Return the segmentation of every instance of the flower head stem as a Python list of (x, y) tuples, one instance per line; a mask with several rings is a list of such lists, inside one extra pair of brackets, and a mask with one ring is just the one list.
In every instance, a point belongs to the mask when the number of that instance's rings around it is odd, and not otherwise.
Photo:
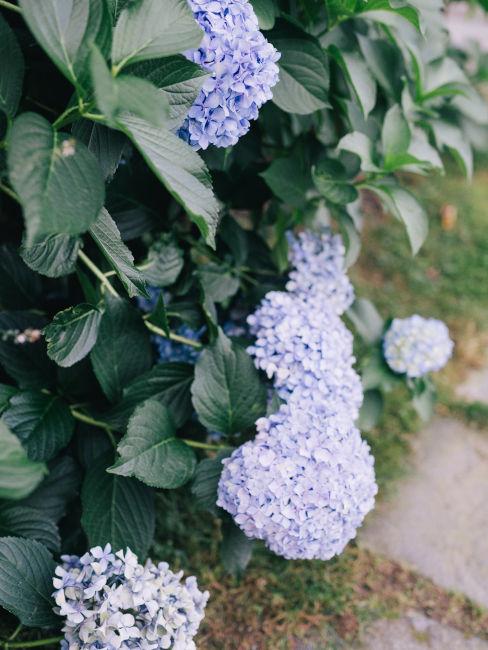
[(60, 642), (64, 638), (60, 636), (42, 639), (29, 641), (23, 641), (11, 642), (7, 641), (2, 643), (1, 646), (4, 650), (8, 650), (16, 648), (22, 649), (33, 648), (41, 647), (49, 645), (53, 645)]

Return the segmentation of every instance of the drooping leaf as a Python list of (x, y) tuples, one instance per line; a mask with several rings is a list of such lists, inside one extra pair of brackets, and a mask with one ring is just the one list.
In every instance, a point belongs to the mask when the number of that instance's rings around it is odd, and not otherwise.
[(395, 105), (387, 111), (384, 120), (382, 130), (382, 143), (385, 166), (387, 169), (395, 167), (395, 160), (407, 153), (411, 140), (411, 134), (410, 129), (399, 105)]
[(273, 101), (278, 107), (287, 112), (305, 115), (328, 106), (329, 71), (328, 60), (319, 42), (312, 36), (290, 22), (283, 19), (278, 19), (274, 28), (266, 35), (281, 54), (279, 62), (280, 76), (278, 84), (273, 88)]
[(2, 111), (11, 118), (15, 115), (21, 97), (24, 71), (24, 61), (22, 53), (17, 40), (13, 32), (4, 18), (0, 14), (0, 111)]
[(135, 479), (123, 477), (108, 473), (106, 469), (113, 459), (111, 452), (98, 458), (86, 474), (81, 493), (82, 509), (81, 524), (88, 538), (89, 546), (111, 544), (114, 550), (124, 550), (128, 547), (139, 556), (139, 561), (144, 559), (153, 540), (155, 524), (154, 497), (153, 490)]
[(361, 169), (366, 172), (377, 172), (381, 170), (376, 164), (374, 160), (374, 150), (373, 143), (368, 136), (361, 132), (356, 131), (347, 134), (340, 140), (337, 146), (338, 150), (346, 150), (358, 156), (361, 162)]
[(220, 555), (222, 563), (227, 572), (235, 576), (240, 576), (246, 568), (251, 558), (254, 544), (254, 540), (248, 538), (230, 517), (226, 516), (222, 527), (223, 539), (221, 544)]
[(275, 159), (267, 169), (260, 174), (276, 196), (286, 203), (296, 207), (302, 207), (306, 201), (306, 194), (311, 186), (311, 180), (309, 168), (298, 161), (295, 156)]
[(233, 343), (219, 330), (217, 341), (202, 352), (195, 366), (195, 379), (192, 385), (192, 401), (201, 423), (209, 429), (229, 434), (245, 430), (253, 425), (255, 421), (266, 412), (266, 390), (260, 379), (251, 359), (244, 349)]
[(230, 270), (224, 266), (217, 265), (209, 262), (209, 264), (201, 265), (198, 269), (198, 274), (204, 290), (206, 298), (212, 302), (222, 302), (235, 295), (238, 290), (240, 285), (239, 278), (232, 274)]
[(99, 165), (94, 156), (87, 149), (84, 144), (67, 135), (56, 132), (44, 118), (34, 113), (24, 113), (15, 120), (10, 134), (8, 155), (9, 177), (22, 203), (27, 228), (26, 245), (30, 246), (38, 242), (46, 236), (60, 233), (73, 235), (85, 232), (95, 220), (104, 201), (104, 185)]
[(376, 82), (371, 73), (365, 61), (357, 51), (347, 51), (340, 49), (334, 45), (330, 45), (329, 51), (340, 66), (349, 84), (359, 106), (361, 107), (364, 117), (367, 117), (376, 104)]
[(47, 351), (50, 358), (62, 367), (69, 367), (81, 360), (91, 351), (96, 342), (103, 312), (91, 305), (83, 303), (57, 313), (52, 321), (43, 331), (45, 337), (48, 344)]
[(198, 47), (204, 34), (198, 25), (186, 0), (137, 0), (127, 4), (120, 14), (114, 31), (112, 49), (112, 63), (118, 70), (133, 62), (177, 54), (191, 48)]
[(332, 203), (343, 205), (350, 203), (356, 200), (358, 196), (358, 192), (352, 184), (344, 167), (339, 161), (331, 159), (324, 159), (317, 164), (312, 170), (312, 175), (315, 186), (322, 196)]
[(448, 149), (454, 157), (469, 180), (472, 177), (473, 169), (473, 153), (469, 142), (459, 128), (447, 122), (439, 120), (434, 120), (429, 124), (433, 130), (435, 139), (438, 147)]
[(9, 536), (20, 537), (36, 540), (52, 551), (59, 551), (60, 545), (60, 537), (58, 529), (54, 521), (45, 517), (43, 513), (33, 508), (22, 505), (9, 505), (7, 506), (0, 506), (0, 536), (5, 537)]
[(19, 440), (8, 428), (4, 421), (0, 419), (0, 499), (9, 499), (18, 500), (23, 498), (30, 494), (40, 483), (47, 472), (47, 469), (44, 463), (34, 462), (29, 459)]
[(37, 274), (27, 267), (14, 247), (9, 244), (5, 244), (0, 247), (0, 304), (3, 309), (23, 309), (35, 306), (41, 298), (42, 290), (40, 279)]
[(0, 605), (18, 617), (23, 625), (31, 627), (44, 627), (55, 626), (58, 622), (58, 618), (53, 611), (54, 602), (51, 596), (53, 590), (52, 579), (56, 565), (48, 550), (40, 543), (33, 540), (11, 537), (2, 537), (0, 541)]
[(274, 0), (250, 0), (258, 20), (259, 26), (261, 30), (267, 30), (272, 29), (275, 23), (276, 9)]
[(91, 360), (95, 374), (104, 392), (110, 401), (114, 401), (120, 398), (123, 390), (130, 382), (149, 368), (151, 364), (151, 349), (148, 331), (144, 326), (140, 313), (128, 301), (106, 294), (105, 301), (105, 309), (100, 323), (98, 339), (91, 352)]
[(130, 250), (123, 242), (116, 224), (106, 209), (102, 208), (95, 222), (90, 228), (90, 233), (99, 248), (116, 273), (128, 293), (129, 297), (133, 297), (137, 295), (148, 297), (145, 281), (142, 273), (135, 267), (133, 255)]
[(74, 431), (74, 420), (66, 403), (59, 397), (35, 391), (24, 391), (11, 398), (9, 407), (3, 414), (4, 421), (22, 442), (30, 459), (36, 461), (45, 461), (54, 457), (57, 452), (68, 444)]
[(108, 471), (121, 476), (133, 476), (150, 486), (159, 488), (172, 489), (182, 486), (193, 476), (196, 464), (196, 459), (192, 448), (175, 436), (176, 430), (172, 418), (168, 409), (156, 400), (148, 400), (136, 409), (129, 421), (126, 434), (117, 447), (120, 457)]
[(160, 287), (165, 287), (174, 283), (178, 277), (184, 265), (183, 252), (177, 245), (173, 238), (167, 235), (162, 235), (159, 239), (152, 243), (149, 249), (147, 258), (142, 266), (142, 272), (147, 281), (151, 286)]
[(125, 148), (130, 146), (127, 139), (124, 134), (117, 130), (111, 129), (104, 125), (84, 119), (76, 121), (73, 125), (72, 132), (75, 137), (86, 145), (89, 151), (94, 154), (101, 168), (104, 179), (111, 179), (114, 175), (118, 167)]
[(139, 118), (131, 116), (123, 116), (119, 121), (127, 134), (131, 139), (155, 174), (173, 196), (188, 212), (190, 217), (198, 227), (202, 235), (210, 246), (214, 247), (216, 230), (219, 220), (219, 207), (212, 190), (212, 184), (209, 173), (204, 163), (195, 151), (176, 136), (165, 130), (154, 127)]
[(60, 277), (72, 273), (75, 269), (75, 267), (81, 245), (81, 239), (77, 236), (62, 234), (51, 235), (43, 239), (37, 244), (30, 246), (24, 246), (20, 249), (20, 253), (24, 261), (30, 269), (48, 277)]
[(384, 326), (384, 322), (373, 303), (366, 299), (362, 298), (357, 298), (351, 307), (346, 312), (359, 334), (366, 343), (371, 344), (378, 342), (382, 337)]
[(221, 451), (213, 458), (206, 458), (199, 462), (197, 466), (191, 488), (191, 491), (196, 500), (199, 507), (208, 510), (214, 514), (218, 513), (216, 504), (218, 485), (223, 467), (221, 461), (232, 453), (232, 447)]

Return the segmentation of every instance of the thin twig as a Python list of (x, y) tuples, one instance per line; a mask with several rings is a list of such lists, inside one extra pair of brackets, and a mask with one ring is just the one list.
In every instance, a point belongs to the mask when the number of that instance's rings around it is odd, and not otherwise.
[(167, 334), (162, 329), (156, 326), (147, 320), (144, 320), (145, 324), (148, 329), (157, 335), (162, 336), (176, 342), (187, 345), (199, 350), (203, 348), (203, 345), (197, 341), (188, 338), (171, 332), (168, 338)]
[(44, 639), (29, 641), (8, 642), (4, 642), (1, 646), (4, 650), (8, 650), (17, 648), (21, 649), (30, 648), (35, 648), (58, 643), (65, 637), (59, 636)]
[(119, 295), (102, 271), (98, 268), (86, 254), (81, 250), (79, 250), (78, 255), (79, 259), (87, 266), (106, 288), (114, 297), (119, 297)]
[(75, 407), (70, 407), (71, 413), (74, 418), (80, 421), (93, 426), (104, 429), (112, 444), (114, 448), (117, 448), (117, 442), (113, 434), (113, 428), (109, 425), (103, 422), (104, 421), (97, 420), (79, 411)]

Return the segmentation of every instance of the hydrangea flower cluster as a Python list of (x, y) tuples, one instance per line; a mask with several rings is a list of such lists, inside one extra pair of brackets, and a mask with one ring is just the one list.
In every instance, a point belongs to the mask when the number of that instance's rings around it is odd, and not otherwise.
[(62, 556), (63, 564), (56, 568), (53, 583), (56, 590), (53, 595), (57, 606), (55, 612), (67, 618), (63, 630), (65, 638), (61, 643), (62, 650), (125, 650), (129, 649), (148, 650), (166, 649), (181, 650), (195, 650), (194, 637), (203, 618), (209, 594), (198, 589), (196, 578), (192, 576), (182, 582), (182, 572), (173, 573), (164, 561), (155, 566), (149, 559), (144, 566), (138, 563), (138, 557), (129, 550), (113, 553), (109, 543), (105, 548), (95, 547), (83, 556)]
[(440, 320), (414, 315), (404, 319), (394, 319), (384, 337), (383, 344), (384, 357), (392, 370), (397, 373), (405, 374), (411, 378), (421, 377), (430, 372), (437, 371), (444, 367), (452, 354), (454, 343), (450, 338), (447, 326)]
[(220, 148), (236, 144), (239, 138), (249, 130), (251, 121), (258, 117), (259, 108), (272, 97), (271, 89), (278, 81), (278, 67), (276, 63), (280, 55), (259, 30), (258, 22), (253, 8), (248, 0), (189, 0), (194, 16), (205, 32), (199, 48), (185, 53), (187, 58), (212, 73), (204, 82), (200, 92), (178, 134), (196, 149), (206, 149), (210, 143)]
[(248, 349), (257, 366), (273, 379), (279, 395), (285, 402), (274, 415), (257, 420), (257, 438), (236, 449), (230, 457), (223, 460), (224, 468), (219, 482), (217, 503), (231, 514), (248, 537), (262, 539), (271, 550), (289, 559), (328, 559), (342, 551), (374, 504), (377, 489), (374, 472), (374, 459), (354, 424), (363, 398), (361, 381), (354, 369), (353, 337), (339, 317), (353, 301), (353, 289), (344, 271), (344, 249), (341, 239), (325, 231), (318, 235), (308, 232), (289, 239), (290, 260), (293, 266), (286, 292), (273, 291), (267, 294), (254, 314), (248, 317), (251, 332), (256, 336), (255, 344)]

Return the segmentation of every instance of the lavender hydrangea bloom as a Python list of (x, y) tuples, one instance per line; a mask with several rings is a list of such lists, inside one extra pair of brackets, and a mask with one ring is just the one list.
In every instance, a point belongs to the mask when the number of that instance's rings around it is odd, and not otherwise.
[(66, 638), (61, 642), (61, 648), (68, 650), (136, 650), (155, 650), (160, 649), (197, 650), (193, 639), (204, 616), (204, 610), (209, 596), (208, 592), (199, 591), (195, 577), (189, 577), (182, 583), (182, 572), (173, 573), (164, 561), (155, 566), (149, 559), (143, 567), (130, 549), (113, 553), (108, 543), (105, 548), (95, 547), (81, 557), (73, 556), (62, 556), (63, 564), (56, 568), (53, 583), (56, 590), (53, 595), (57, 606), (55, 611), (66, 619), (63, 629)]
[(405, 374), (411, 378), (420, 377), (430, 372), (437, 371), (444, 367), (452, 354), (454, 343), (450, 338), (447, 326), (440, 320), (415, 315), (404, 319), (394, 319), (384, 337), (383, 348), (385, 359), (392, 370), (397, 373)]
[(327, 300), (329, 304), (329, 309), (334, 308), (337, 314), (341, 314), (350, 307), (354, 299), (354, 291), (351, 283), (345, 272), (345, 248), (340, 235), (334, 235), (328, 231), (317, 233), (309, 231), (303, 231), (296, 236), (292, 232), (288, 232), (289, 254), (290, 262), (294, 268), (289, 275), (289, 280), (286, 286), (287, 291), (300, 294), (308, 300), (320, 295), (321, 300)]
[(181, 129), (179, 135), (195, 148), (206, 149), (210, 143), (220, 148), (236, 144), (239, 138), (249, 130), (251, 121), (258, 117), (259, 108), (272, 97), (271, 88), (278, 82), (278, 69), (276, 62), (280, 55), (259, 30), (258, 22), (252, 6), (247, 0), (190, 0), (190, 5), (198, 22), (205, 32), (199, 48), (185, 53), (186, 57), (211, 73), (210, 77), (206, 80)]
[(255, 440), (246, 443), (234, 451), (231, 457), (223, 460), (224, 467), (219, 483), (217, 504), (229, 512), (247, 536), (264, 540), (272, 551), (289, 559), (328, 559), (342, 552), (345, 546), (355, 535), (365, 516), (372, 509), (377, 488), (373, 468), (374, 460), (347, 413), (331, 413), (320, 402), (305, 408), (296, 401), (281, 406), (276, 414), (257, 421), (258, 434)]

